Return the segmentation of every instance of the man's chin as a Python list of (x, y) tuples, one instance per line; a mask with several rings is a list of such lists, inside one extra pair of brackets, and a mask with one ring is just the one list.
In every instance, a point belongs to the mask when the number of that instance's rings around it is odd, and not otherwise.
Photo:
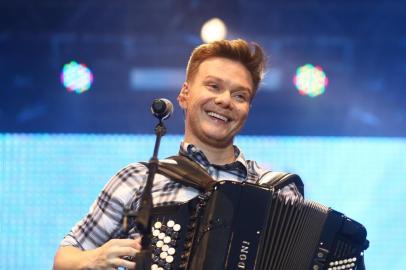
[(233, 144), (233, 141), (234, 137), (226, 136), (213, 136), (207, 135), (209, 136), (205, 136), (205, 143), (217, 148), (224, 148), (228, 147)]

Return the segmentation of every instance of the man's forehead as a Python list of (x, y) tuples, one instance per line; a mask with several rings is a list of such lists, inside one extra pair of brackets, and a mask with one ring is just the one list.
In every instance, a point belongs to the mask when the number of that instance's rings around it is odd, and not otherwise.
[(237, 84), (241, 87), (249, 89), (252, 91), (253, 87), (253, 82), (251, 74), (247, 68), (240, 62), (235, 60), (230, 59), (221, 57), (213, 57), (205, 60), (200, 64), (195, 75), (199, 76), (201, 80), (202, 79), (212, 79), (233, 84)]

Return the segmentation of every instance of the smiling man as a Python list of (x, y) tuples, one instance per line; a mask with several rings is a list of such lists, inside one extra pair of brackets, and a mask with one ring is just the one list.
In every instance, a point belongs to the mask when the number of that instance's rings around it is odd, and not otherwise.
[(248, 115), (251, 100), (254, 94), (254, 86), (253, 81), (249, 72), (240, 62), (220, 57), (212, 57), (201, 63), (197, 72), (186, 82), (185, 82), (178, 98), (180, 106), (186, 111), (185, 134), (185, 142), (193, 144), (201, 149), (206, 155), (210, 162), (219, 165), (234, 162), (234, 152), (233, 141), (234, 137), (243, 126)]
[[(194, 161), (207, 171), (214, 180), (245, 181), (258, 184), (267, 184), (271, 179), (271, 172), (262, 168), (254, 161), (246, 160), (240, 149), (233, 144), (234, 138), (243, 126), (247, 118), (251, 104), (263, 75), (266, 59), (263, 51), (259, 45), (240, 40), (224, 40), (199, 46), (192, 53), (187, 67), (186, 78), (178, 97), (179, 106), (185, 111), (185, 134), (179, 153)], [(130, 269), (135, 268), (135, 263), (124, 259), (123, 256), (134, 256), (140, 249), (140, 239), (135, 228), (130, 228), (130, 239), (123, 239), (122, 225), (125, 208), (138, 209), (140, 198), (148, 176), (148, 169), (142, 163), (133, 163), (124, 168), (111, 178), (91, 208), (87, 216), (80, 221), (63, 240), (54, 260), (54, 269), (116, 269), (121, 266)], [(182, 185), (158, 173), (154, 179), (154, 185), (152, 193), (154, 206), (180, 203), (188, 201), (200, 194), (196, 189)], [(300, 193), (294, 183), (281, 188), (280, 192), (294, 198), (301, 197)]]

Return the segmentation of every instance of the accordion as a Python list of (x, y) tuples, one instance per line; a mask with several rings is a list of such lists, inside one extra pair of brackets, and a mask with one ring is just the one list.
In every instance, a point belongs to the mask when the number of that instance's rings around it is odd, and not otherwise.
[(363, 252), (368, 246), (365, 228), (357, 222), (334, 210), (312, 201), (302, 199), (291, 199), (272, 189), (252, 184), (227, 181), (217, 182), (212, 190), (185, 203), (154, 208), (152, 212), (152, 269), (217, 270), (243, 269), (256, 270), (307, 270), (365, 269), (363, 261)]

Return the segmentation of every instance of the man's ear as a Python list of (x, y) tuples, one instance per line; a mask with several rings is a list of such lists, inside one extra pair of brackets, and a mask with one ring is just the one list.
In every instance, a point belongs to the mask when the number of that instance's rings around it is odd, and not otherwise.
[(189, 96), (189, 92), (190, 92), (188, 83), (186, 82), (184, 82), (177, 99), (178, 99), (179, 106), (184, 110), (188, 109), (187, 108), (187, 100)]

